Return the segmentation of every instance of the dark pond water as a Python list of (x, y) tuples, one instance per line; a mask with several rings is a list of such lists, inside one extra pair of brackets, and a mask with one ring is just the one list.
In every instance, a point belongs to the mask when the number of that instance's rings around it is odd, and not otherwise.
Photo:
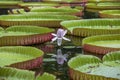
[[(37, 74), (42, 74), (43, 72), (47, 72), (53, 74), (57, 77), (57, 80), (70, 80), (69, 75), (69, 70), (68, 70), (69, 68), (67, 63), (69, 60), (70, 59), (75, 56), (82, 54), (89, 54), (91, 53), (87, 53), (83, 52), (81, 45), (82, 41), (83, 38), (70, 36), (65, 36), (70, 39), (72, 40), (70, 42), (66, 41), (63, 41), (63, 43), (61, 47), (58, 47), (56, 43), (57, 42), (51, 43), (48, 42), (44, 44), (34, 45), (34, 47), (36, 47), (44, 51), (45, 53), (42, 66), (39, 67), (35, 69), (32, 70), (37, 72), (35, 73)], [(64, 57), (61, 58), (60, 55), (65, 56), (66, 56), (67, 61), (64, 61)], [(95, 55), (98, 56), (100, 57), (100, 55)], [(55, 57), (55, 56), (59, 56), (60, 57)]]

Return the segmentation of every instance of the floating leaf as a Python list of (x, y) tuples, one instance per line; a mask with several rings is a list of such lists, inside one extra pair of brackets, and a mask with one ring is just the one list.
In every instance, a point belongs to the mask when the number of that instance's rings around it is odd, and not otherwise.
[(61, 24), (62, 26), (70, 31), (72, 35), (79, 36), (83, 37), (96, 35), (109, 34), (120, 34), (120, 19), (90, 19), (86, 20), (77, 20), (65, 21), (61, 22)]
[(83, 40), (83, 44), (82, 42), (83, 46), (84, 51), (94, 53), (101, 54), (105, 54), (112, 51), (116, 51), (120, 50), (120, 35), (118, 34), (119, 35), (115, 34), (117, 35), (106, 35), (96, 36), (88, 37), (84, 39)]
[(83, 9), (79, 10), (75, 8), (65, 7), (54, 8), (56, 7), (36, 7), (38, 8), (34, 7), (36, 8), (31, 8), (31, 12), (27, 12), (26, 14), (30, 13), (31, 15), (32, 13), (35, 14), (33, 13), (38, 14), (44, 14), (55, 15), (59, 14), (57, 15), (68, 15), (66, 14), (70, 15), (74, 15), (81, 16), (82, 14), (82, 10)]
[(86, 11), (97, 12), (97, 11), (106, 10), (119, 10), (120, 9), (120, 5), (119, 7), (120, 3), (116, 1), (117, 2), (113, 1), (115, 2), (108, 2), (94, 3), (87, 3), (86, 6)]
[(8, 66), (22, 69), (31, 69), (39, 66), (43, 63), (42, 62), (43, 51), (40, 50), (36, 48), (32, 47), (24, 47), (20, 46), (14, 47), (10, 46), (12, 47), (0, 47), (0, 67)]
[(2, 26), (6, 26), (21, 25), (34, 25), (39, 26), (54, 27), (61, 27), (60, 22), (66, 20), (70, 20), (79, 19), (81, 18), (71, 15), (48, 15), (50, 14), (46, 15), (42, 14), (44, 15), (35, 14), (37, 15), (32, 14), (34, 15), (30, 14), (32, 15), (18, 14), (20, 15), (6, 15), (0, 16), (0, 23)]
[(63, 3), (61, 4), (67, 3), (71, 3), (69, 4), (75, 3), (79, 3), (86, 2), (86, 0), (43, 0), (43, 2), (47, 2), (56, 3)]
[(52, 29), (42, 27), (34, 26), (13, 26), (11, 27), (10, 27), (5, 30), (0, 31), (0, 46), (4, 46), (8, 45), (6, 46), (12, 45), (10, 46), (17, 45), (29, 45), (41, 43), (48, 41), (49, 41), (51, 40), (53, 36), (50, 34), (55, 31)]
[(3, 0), (5, 1), (1, 0), (0, 1), (0, 8), (14, 8), (19, 7), (18, 4), (20, 1), (20, 0), (15, 1), (13, 0), (9, 1), (11, 0)]
[(8, 67), (2, 67), (4, 68), (0, 68), (0, 80), (55, 80), (56, 77), (55, 76), (51, 74), (45, 73), (42, 75), (40, 76), (39, 74), (35, 79), (35, 75), (34, 77), (35, 73), (32, 71), (22, 70)]
[(104, 10), (99, 12), (100, 17), (105, 18), (120, 18), (120, 10)]
[(71, 59), (70, 61), (69, 59), (68, 65), (70, 69), (70, 77), (74, 80), (90, 80), (88, 79), (93, 80), (119, 80), (120, 78), (120, 51), (116, 52), (113, 52), (108, 54), (104, 56), (102, 61), (98, 58), (94, 56), (88, 55), (80, 55)]
[(119, 0), (89, 0), (86, 2), (117, 2), (118, 1), (119, 3)]

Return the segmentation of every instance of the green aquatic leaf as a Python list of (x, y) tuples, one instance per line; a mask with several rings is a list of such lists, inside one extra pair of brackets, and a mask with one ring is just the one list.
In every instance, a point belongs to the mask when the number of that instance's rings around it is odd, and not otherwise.
[(3, 26), (7, 26), (20, 25), (34, 25), (38, 26), (53, 27), (61, 27), (60, 22), (65, 20), (69, 20), (80, 19), (79, 17), (71, 15), (51, 15), (47, 14), (49, 15), (46, 15), (42, 14), (44, 15), (34, 14), (29, 15), (25, 14), (21, 14), (17, 15), (6, 15), (0, 16), (1, 25)]
[(56, 77), (55, 76), (51, 74), (45, 73), (42, 75), (40, 76), (39, 74), (35, 79), (35, 72), (26, 70), (22, 70), (8, 67), (4, 67), (0, 68), (0, 80), (55, 80)]
[[(78, 77), (83, 79), (87, 79), (96, 80), (96, 79), (101, 80), (99, 79), (104, 80), (109, 80), (107, 79), (114, 80), (119, 80), (120, 78), (120, 74), (119, 76), (120, 72), (120, 51), (116, 51), (118, 52), (114, 52), (108, 53), (108, 54), (104, 56), (102, 61), (98, 58), (94, 56), (88, 55), (80, 55), (71, 59), (70, 61), (69, 59), (68, 65), (70, 69), (70, 74), (73, 80), (74, 80)], [(108, 72), (110, 73), (107, 73)], [(83, 76), (85, 77), (82, 77)]]
[(51, 33), (54, 32), (54, 29), (44, 28), (46, 27), (31, 26), (12, 26), (4, 30), (1, 28), (2, 31), (0, 31), (0, 46), (4, 46), (6, 45), (8, 46), (13, 45), (11, 46), (16, 45), (30, 45), (34, 44), (41, 43), (48, 41), (49, 41), (53, 38), (52, 37)]
[(83, 49), (86, 51), (93, 53), (101, 54), (105, 54), (112, 51), (116, 51), (120, 50), (120, 35), (118, 34), (115, 35), (115, 34), (111, 35), (104, 35), (94, 36), (88, 37), (84, 39), (83, 38), (82, 46), (83, 44)]
[(43, 7), (41, 8), (33, 8), (32, 7), (31, 12), (64, 12), (62, 13), (67, 12), (72, 12), (70, 13), (81, 12), (77, 9), (73, 8), (73, 9), (69, 7), (62, 7), (58, 8), (52, 7)]
[(81, 36), (83, 37), (96, 35), (111, 34), (120, 34), (120, 22), (119, 24), (120, 19), (92, 19), (88, 20), (75, 20), (65, 21), (61, 22), (61, 24), (62, 26), (70, 31), (72, 35)]
[(42, 62), (43, 51), (40, 50), (36, 48), (30, 47), (24, 47), (20, 46), (14, 47), (10, 46), (12, 47), (0, 47), (0, 67), (9, 66), (19, 68), (26, 69), (30, 69), (35, 67), (36, 66), (41, 64)]
[(102, 10), (104, 11), (99, 11), (99, 13), (100, 17), (105, 18), (120, 18), (120, 10)]

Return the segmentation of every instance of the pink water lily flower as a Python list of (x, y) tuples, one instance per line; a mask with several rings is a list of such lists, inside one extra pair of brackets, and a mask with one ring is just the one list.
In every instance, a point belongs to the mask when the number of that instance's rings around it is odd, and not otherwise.
[(58, 49), (57, 51), (57, 55), (53, 55), (52, 57), (56, 58), (58, 64), (62, 64), (61, 65), (65, 63), (63, 62), (67, 62), (67, 59), (68, 55), (66, 54), (63, 55), (61, 49)]
[(57, 40), (58, 47), (59, 45), (60, 47), (62, 43), (62, 39), (69, 41), (71, 40), (69, 39), (65, 37), (64, 37), (67, 32), (67, 30), (59, 29), (58, 28), (57, 34), (52, 33), (53, 36), (56, 36), (52, 39), (52, 43), (53, 42)]

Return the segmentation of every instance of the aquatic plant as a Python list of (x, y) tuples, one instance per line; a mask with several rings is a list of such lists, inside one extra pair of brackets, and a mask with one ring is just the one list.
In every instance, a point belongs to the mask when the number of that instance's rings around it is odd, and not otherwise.
[(52, 39), (52, 43), (53, 42), (57, 40), (57, 45), (60, 46), (61, 46), (62, 42), (62, 39), (68, 41), (70, 41), (70, 39), (69, 39), (65, 37), (64, 37), (67, 32), (67, 30), (59, 29), (57, 30), (57, 34), (52, 33), (52, 35), (55, 37)]

